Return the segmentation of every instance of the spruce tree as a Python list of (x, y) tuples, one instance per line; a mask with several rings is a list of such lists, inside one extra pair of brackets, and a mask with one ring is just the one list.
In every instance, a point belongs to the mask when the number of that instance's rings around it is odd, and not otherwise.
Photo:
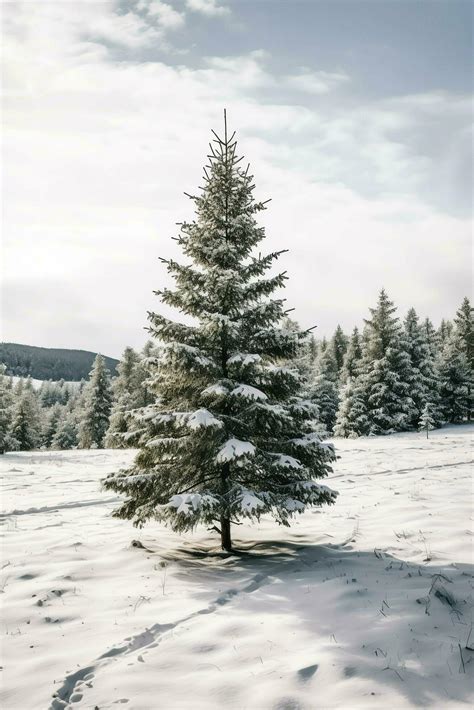
[(439, 347), (442, 348), (444, 347), (451, 335), (453, 330), (453, 323), (446, 319), (442, 319), (440, 326), (437, 332), (437, 336)]
[(13, 413), (12, 409), (13, 403), (13, 398), (10, 384), (8, 379), (5, 375), (6, 368), (2, 363), (0, 366), (0, 454), (4, 453), (10, 449), (12, 444), (10, 434), (12, 423), (12, 419)]
[(437, 425), (436, 422), (431, 413), (431, 406), (429, 402), (427, 402), (424, 407), (421, 415), (419, 421), (419, 431), (426, 431), (426, 438), (429, 438), (429, 431), (435, 429)]
[(129, 431), (130, 412), (141, 405), (139, 398), (140, 394), (139, 369), (140, 358), (137, 352), (131, 347), (126, 347), (123, 354), (122, 359), (117, 367), (118, 374), (112, 385), (114, 398), (105, 443), (106, 447), (119, 448), (126, 446), (126, 438), (122, 436)]
[(361, 340), (358, 328), (356, 326), (351, 335), (344, 358), (342, 369), (340, 373), (340, 380), (343, 384), (349, 380), (354, 380), (357, 374), (362, 355)]
[(409, 355), (406, 351), (398, 318), (395, 315), (396, 309), (383, 288), (379, 296), (377, 307), (370, 309), (372, 317), (366, 321), (366, 332), (363, 342), (363, 351), (360, 374), (356, 386), (358, 398), (365, 402), (368, 430), (359, 433), (384, 434), (411, 429), (415, 408), (410, 393), (413, 376)]
[(446, 421), (452, 423), (459, 423), (469, 417), (472, 407), (472, 394), (473, 378), (467, 355), (460, 346), (457, 335), (454, 331), (447, 341), (442, 351), (439, 369), (441, 407)]
[(182, 224), (177, 241), (189, 262), (183, 265), (173, 260), (164, 260), (176, 287), (157, 292), (163, 303), (194, 319), (192, 324), (176, 322), (156, 313), (149, 313), (150, 331), (163, 345), (155, 370), (156, 402), (143, 410), (139, 452), (132, 468), (110, 475), (104, 482), (105, 488), (128, 496), (115, 515), (141, 525), (150, 517), (168, 523), (177, 531), (192, 529), (199, 523), (220, 527), (222, 549), (232, 549), (231, 524), (244, 517), (255, 521), (267, 513), (286, 526), (292, 516), (310, 506), (334, 502), (336, 494), (316, 481), (327, 476), (334, 453), (332, 446), (323, 444), (313, 430), (314, 406), (298, 397), (298, 378), (293, 370), (278, 363), (294, 354), (301, 335), (278, 326), (285, 314), (283, 299), (270, 298), (275, 290), (283, 286), (286, 274), (266, 275), (281, 252), (255, 256), (254, 249), (264, 237), (264, 229), (256, 224), (256, 216), (265, 206), (253, 198), (253, 179), (236, 154), (236, 141), (227, 135), (226, 125), (223, 139), (215, 135), (204, 178), (205, 184), (200, 195), (191, 197), (196, 209), (196, 220)]
[(410, 393), (414, 406), (411, 427), (416, 427), (425, 408), (426, 403), (430, 402), (432, 418), (438, 427), (443, 421), (440, 405), (439, 379), (434, 356), (429, 344), (425, 330), (420, 324), (415, 309), (411, 308), (408, 312), (404, 322), (405, 346), (410, 358), (412, 374)]
[(51, 407), (46, 415), (42, 437), (42, 447), (51, 448), (53, 440), (61, 424), (61, 421), (64, 417), (64, 407), (57, 403)]
[(474, 332), (473, 309), (468, 298), (465, 297), (454, 319), (456, 337), (458, 341), (460, 350), (465, 353), (470, 369), (471, 379), (468, 388), (469, 407), (467, 417), (470, 421), (472, 413), (472, 380), (474, 376)]
[(112, 394), (109, 371), (106, 367), (104, 359), (99, 353), (95, 359), (84, 393), (84, 411), (80, 426), (79, 443), (80, 448), (103, 448), (104, 440), (109, 423), (112, 399)]
[(318, 357), (314, 366), (308, 390), (308, 398), (315, 403), (318, 409), (318, 420), (323, 426), (326, 433), (332, 433), (334, 428), (339, 404), (338, 381), (338, 368), (333, 348), (328, 346)]
[(69, 412), (59, 425), (55, 434), (52, 440), (51, 448), (61, 450), (72, 449), (76, 447), (78, 443), (78, 430), (76, 418), (73, 412)]
[(460, 343), (460, 348), (465, 354), (472, 371), (474, 372), (474, 332), (473, 309), (468, 298), (465, 297), (454, 318), (455, 330), (456, 335)]
[(367, 407), (364, 396), (363, 375), (356, 375), (353, 377), (349, 377), (342, 389), (340, 399), (334, 430), (334, 435), (346, 438), (355, 438), (359, 436), (368, 434), (370, 430), (370, 421), (368, 415)]
[(335, 332), (330, 342), (330, 348), (332, 349), (333, 355), (336, 365), (338, 375), (340, 374), (343, 367), (345, 355), (348, 348), (348, 338), (344, 333), (340, 325), (338, 324)]
[(11, 431), (12, 446), (15, 450), (28, 451), (39, 447), (41, 442), (41, 435), (42, 423), (41, 411), (35, 393), (27, 387), (22, 386), (22, 393), (16, 403), (13, 414), (13, 419)]

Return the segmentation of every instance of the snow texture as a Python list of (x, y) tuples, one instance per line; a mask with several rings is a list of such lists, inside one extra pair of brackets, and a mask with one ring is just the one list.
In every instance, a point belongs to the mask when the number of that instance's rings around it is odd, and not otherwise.
[[(335, 441), (340, 457), (328, 482), (341, 492), (336, 506), (304, 512), (288, 530), (263, 517), (257, 526), (244, 523), (234, 529), (236, 546), (247, 554), (231, 556), (220, 553), (218, 535), (200, 528), (181, 537), (154, 521), (138, 532), (130, 523), (109, 516), (115, 505), (109, 494), (100, 493), (99, 481), (110, 472), (129, 465), (136, 452), (124, 450), (9, 453), (1, 457), (3, 530), (0, 582), (2, 605), (1, 707), (7, 710), (126, 708), (130, 710), (231, 710), (322, 709), (387, 710), (426, 707), (456, 710), (471, 706), (474, 663), (472, 619), (474, 572), (472, 558), (471, 485), (473, 424), (434, 430), (427, 441), (425, 432)], [(242, 495), (242, 504), (258, 505), (250, 490)]]
[(235, 438), (231, 438), (225, 442), (224, 446), (220, 449), (216, 457), (217, 461), (221, 463), (235, 460), (245, 456), (253, 456), (255, 452), (255, 447), (251, 442), (239, 440)]

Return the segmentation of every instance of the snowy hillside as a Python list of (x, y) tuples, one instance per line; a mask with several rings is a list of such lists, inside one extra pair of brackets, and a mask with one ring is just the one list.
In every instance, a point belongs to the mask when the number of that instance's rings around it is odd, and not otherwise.
[(462, 707), (470, 702), (474, 664), (472, 532), (470, 444), (474, 427), (466, 425), (425, 434), (409, 434), (335, 441), (340, 458), (329, 484), (341, 493), (335, 507), (305, 513), (289, 530), (265, 521), (257, 528), (244, 525), (234, 530), (235, 542), (245, 553), (229, 557), (219, 553), (216, 535), (202, 530), (180, 537), (154, 523), (140, 531), (109, 516), (117, 499), (99, 489), (100, 478), (133, 460), (132, 451), (85, 451), (9, 453), (2, 457), (2, 563), (0, 585), (3, 608), (2, 643), (2, 708), (29, 710), (70, 707), (156, 710), (237, 708), (248, 710), (338, 708)]

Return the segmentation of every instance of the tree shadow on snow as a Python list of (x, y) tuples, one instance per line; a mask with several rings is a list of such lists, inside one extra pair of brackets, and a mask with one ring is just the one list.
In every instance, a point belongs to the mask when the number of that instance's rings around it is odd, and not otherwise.
[(285, 619), (308, 640), (308, 659), (294, 674), (295, 689), (303, 683), (314, 683), (317, 690), (318, 665), (327, 661), (329, 652), (340, 683), (351, 683), (351, 679), (373, 680), (374, 694), (383, 697), (383, 686), (389, 686), (413, 705), (442, 706), (454, 701), (469, 703), (474, 667), (474, 629), (467, 649), (466, 644), (471, 627), (474, 566), (467, 564), (433, 565), (410, 563), (382, 551), (352, 549), (350, 538), (339, 544), (316, 544), (306, 535), (291, 535), (301, 541), (238, 542), (239, 551), (229, 555), (190, 540), (173, 550), (155, 552), (173, 568), (173, 575), (188, 582), (193, 598), (209, 598), (209, 580), (215, 587), (216, 574), (222, 592), (215, 604), (244, 604), (246, 613), (274, 625), (278, 638), (278, 619)]

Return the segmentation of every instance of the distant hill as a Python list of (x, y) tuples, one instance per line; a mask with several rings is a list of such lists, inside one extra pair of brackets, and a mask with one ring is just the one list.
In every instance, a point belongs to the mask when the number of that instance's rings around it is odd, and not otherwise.
[[(11, 343), (0, 343), (0, 362), (6, 365), (7, 374), (22, 377), (30, 376), (39, 380), (56, 380), (79, 381), (87, 378), (97, 353), (80, 350), (47, 348)], [(116, 374), (115, 370), (119, 360), (104, 356), (106, 364), (112, 375)]]

